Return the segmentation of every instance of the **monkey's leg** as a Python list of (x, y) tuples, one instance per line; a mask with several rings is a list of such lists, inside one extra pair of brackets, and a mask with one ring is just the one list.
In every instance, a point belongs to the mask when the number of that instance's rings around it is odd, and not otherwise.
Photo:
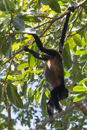
[(54, 105), (51, 98), (50, 99), (47, 104), (47, 111), (50, 118), (53, 117)]
[(54, 109), (54, 105), (51, 98), (50, 99), (47, 104), (47, 110), (49, 117), (50, 118), (51, 118), (50, 124), (51, 123), (55, 122), (54, 121), (53, 116)]
[(58, 109), (60, 113), (62, 110), (59, 105), (58, 94), (57, 87), (55, 88), (51, 91), (51, 97), (54, 104), (57, 110)]

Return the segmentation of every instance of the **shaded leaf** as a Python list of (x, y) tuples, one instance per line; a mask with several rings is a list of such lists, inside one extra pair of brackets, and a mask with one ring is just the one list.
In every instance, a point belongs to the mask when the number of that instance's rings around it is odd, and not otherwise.
[(73, 38), (77, 46), (81, 47), (82, 45), (81, 46), (81, 41), (79, 37), (77, 36), (79, 35), (75, 35), (74, 37), (73, 35)]
[[(87, 31), (85, 31), (84, 33), (84, 37), (86, 44), (87, 42)], [(86, 8), (86, 10), (87, 10), (87, 9)]]
[(87, 4), (84, 4), (84, 10), (87, 16)]
[(83, 62), (87, 61), (87, 54), (85, 54), (81, 56), (79, 60), (81, 61), (85, 61)]
[(11, 11), (16, 12), (16, 10), (15, 3), (12, 1), (7, 0), (6, 2), (7, 2), (11, 10)]
[(26, 21), (31, 22), (41, 22), (41, 20), (36, 17), (27, 15), (28, 14), (24, 14), (23, 16), (23, 14), (19, 16), (18, 17)]
[(46, 97), (45, 93), (43, 93), (41, 102), (42, 114), (45, 115), (46, 113)]
[(0, 86), (0, 104), (2, 100), (2, 86)]
[(41, 2), (45, 5), (49, 5), (51, 9), (58, 13), (62, 12), (61, 11), (60, 6), (57, 0), (41, 0)]
[(7, 85), (7, 94), (9, 99), (13, 104), (19, 108), (23, 108), (23, 104), (21, 99), (18, 93), (17, 92), (17, 88), (9, 82)]
[(64, 47), (63, 52), (63, 56), (64, 64), (67, 68), (68, 70), (70, 68), (72, 64), (70, 51), (69, 46), (67, 43)]
[(34, 99), (34, 94), (33, 96), (34, 91), (30, 88), (28, 92), (28, 96), (29, 104), (31, 104), (32, 103)]
[(21, 86), (23, 94), (25, 96), (26, 96), (27, 88), (27, 82), (24, 82), (22, 88)]
[(15, 18), (15, 20), (14, 18), (12, 22), (14, 26), (17, 30), (24, 29), (24, 27), (25, 25), (23, 20), (19, 18)]

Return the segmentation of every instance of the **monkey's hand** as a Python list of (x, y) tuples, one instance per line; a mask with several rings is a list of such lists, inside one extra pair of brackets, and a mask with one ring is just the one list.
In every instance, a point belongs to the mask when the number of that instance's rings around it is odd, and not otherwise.
[(23, 50), (26, 51), (30, 52), (29, 51), (28, 46), (24, 46)]
[(74, 12), (74, 6), (70, 7), (67, 9), (73, 12)]

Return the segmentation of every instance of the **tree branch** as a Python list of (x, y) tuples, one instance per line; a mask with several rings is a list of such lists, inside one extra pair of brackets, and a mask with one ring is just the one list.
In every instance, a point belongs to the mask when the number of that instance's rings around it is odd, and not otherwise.
[[(39, 26), (35, 27), (35, 29), (47, 23), (49, 23), (49, 24), (45, 30), (43, 32), (40, 37), (42, 37), (44, 34), (50, 27), (56, 20), (58, 20), (68, 14), (70, 11), (69, 10), (67, 11), (61, 15), (56, 18), (54, 18), (54, 19), (41, 24)], [(8, 62), (16, 56), (14, 55), (16, 55), (24, 50), (22, 48), (21, 50), (14, 54), (13, 55), (12, 57), (2, 64), (2, 66), (6, 64)], [(87, 0), (84, 0), (84, 1), (77, 5), (75, 8), (76, 9), (84, 5), (87, 1)], [(33, 43), (34, 43), (34, 42), (33, 41)]]
[[(83, 105), (81, 101), (78, 102), (74, 103), (74, 106), (69, 107), (67, 110), (63, 111), (55, 116), (54, 118), (50, 119), (49, 119), (40, 125), (37, 125), (35, 129), (33, 130), (38, 130), (42, 128), (48, 123), (58, 118), (60, 118), (66, 115), (72, 111), (77, 107), (83, 112), (83, 109), (85, 113), (84, 114), (87, 118), (87, 110)], [(87, 98), (83, 101), (87, 102)]]
[[(54, 18), (54, 19), (43, 23), (34, 28), (35, 29), (39, 27), (40, 27), (45, 24), (50, 23), (47, 27), (48, 28), (44, 30), (46, 31), (42, 32), (45, 33), (50, 26), (57, 20), (58, 20), (63, 17), (69, 13), (70, 13), (70, 10), (67, 11), (61, 15), (56, 18)], [(87, 0), (85, 0), (79, 4), (75, 7), (75, 10), (80, 7), (83, 6), (84, 6), (84, 5), (87, 1)]]

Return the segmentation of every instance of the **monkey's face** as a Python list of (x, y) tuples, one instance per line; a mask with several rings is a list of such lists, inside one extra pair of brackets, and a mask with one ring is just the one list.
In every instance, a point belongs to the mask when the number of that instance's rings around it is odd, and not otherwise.
[(64, 91), (59, 94), (58, 95), (58, 99), (59, 101), (64, 99), (68, 97), (68, 91), (65, 87)]

